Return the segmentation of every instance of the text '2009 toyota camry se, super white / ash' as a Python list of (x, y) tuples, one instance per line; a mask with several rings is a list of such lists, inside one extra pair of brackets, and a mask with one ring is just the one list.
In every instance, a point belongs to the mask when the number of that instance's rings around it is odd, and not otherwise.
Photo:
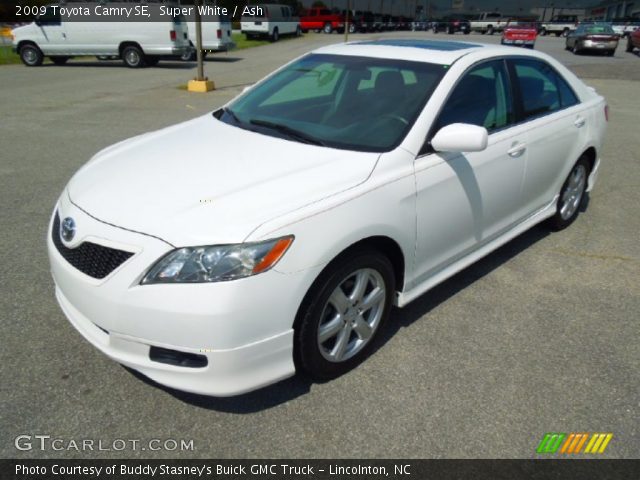
[(54, 209), (48, 235), (48, 249), (58, 302), (71, 323), (92, 344), (113, 359), (165, 385), (186, 391), (222, 396), (240, 394), (291, 376), (298, 369), (316, 379), (332, 379), (365, 358), (394, 305), (402, 306), (544, 219), (556, 230), (568, 226), (578, 215), (582, 201), (596, 181), (608, 112), (604, 99), (551, 57), (537, 52), (459, 42), (385, 40), (327, 46), (297, 59), (273, 73), (212, 114), (121, 142), (100, 152), (73, 176)]

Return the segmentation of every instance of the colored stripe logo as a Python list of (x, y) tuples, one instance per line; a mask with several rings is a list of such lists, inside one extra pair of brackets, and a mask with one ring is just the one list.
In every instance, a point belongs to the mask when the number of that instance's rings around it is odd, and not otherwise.
[(602, 454), (606, 449), (613, 436), (612, 433), (574, 433), (546, 433), (535, 451), (539, 454), (552, 454), (556, 453), (565, 454), (577, 454), (581, 453), (588, 454)]

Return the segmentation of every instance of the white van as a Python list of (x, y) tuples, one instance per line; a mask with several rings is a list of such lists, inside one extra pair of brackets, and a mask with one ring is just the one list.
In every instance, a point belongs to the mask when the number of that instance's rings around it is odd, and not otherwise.
[[(56, 65), (61, 65), (74, 56), (93, 55), (103, 58), (121, 58), (127, 66), (134, 68), (157, 64), (161, 58), (180, 58), (189, 48), (187, 25), (180, 16), (168, 16), (166, 21), (131, 22), (109, 21), (69, 21), (61, 18), (60, 9), (49, 5), (44, 13), (31, 23), (13, 30), (13, 48), (19, 54), (23, 63), (28, 66), (40, 66), (45, 56), (49, 57)], [(109, 3), (109, 7), (119, 4)], [(131, 7), (131, 3), (121, 5)]]
[[(236, 47), (232, 39), (232, 24), (229, 16), (202, 16), (202, 20), (201, 24), (202, 30), (202, 37), (203, 59), (208, 53), (229, 51)], [(187, 21), (190, 48), (182, 57), (183, 60), (194, 60), (196, 56), (195, 46), (197, 45), (196, 34), (196, 26), (195, 21)]]
[(298, 16), (294, 16), (291, 7), (285, 5), (273, 4), (264, 4), (260, 5), (252, 5), (247, 7), (252, 13), (241, 16), (241, 31), (245, 34), (248, 39), (256, 37), (268, 37), (274, 42), (278, 40), (281, 35), (294, 34), (299, 37), (302, 33)]

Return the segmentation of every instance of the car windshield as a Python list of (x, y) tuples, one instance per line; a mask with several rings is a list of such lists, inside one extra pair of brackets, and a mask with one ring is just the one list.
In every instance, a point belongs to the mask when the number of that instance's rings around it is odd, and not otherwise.
[(237, 127), (296, 141), (352, 150), (377, 152), (388, 151), (394, 148), (402, 141), (446, 71), (445, 66), (420, 62), (338, 55), (310, 54), (284, 68), (240, 97), (223, 111), (216, 112), (216, 118)]

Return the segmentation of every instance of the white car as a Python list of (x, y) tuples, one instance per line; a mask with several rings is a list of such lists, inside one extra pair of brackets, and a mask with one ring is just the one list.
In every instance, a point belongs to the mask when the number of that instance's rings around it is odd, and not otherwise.
[(262, 4), (246, 7), (249, 11), (241, 17), (241, 31), (248, 39), (256, 37), (265, 37), (274, 42), (278, 41), (282, 35), (293, 35), (300, 36), (302, 33), (300, 25), (299, 18), (294, 15), (291, 7), (285, 5), (275, 4)]
[(290, 62), (214, 113), (124, 141), (101, 151), (73, 176), (56, 204), (49, 227), (48, 248), (57, 299), (68, 319), (89, 342), (113, 359), (168, 387), (217, 396), (235, 395), (281, 380), (301, 369), (315, 379), (330, 379), (352, 368), (366, 356), (394, 305), (401, 307), (544, 219), (556, 230), (568, 226), (578, 215), (582, 201), (596, 180), (607, 119), (606, 101), (556, 60), (539, 52), (468, 43), (409, 40), (385, 40), (327, 46)]
[[(203, 18), (201, 23), (203, 58), (209, 53), (218, 52), (227, 52), (231, 50), (236, 46), (232, 39), (232, 26), (231, 19), (227, 16), (209, 16)], [(191, 61), (196, 59), (196, 53), (195, 46), (197, 45), (196, 30), (196, 25), (195, 21), (187, 21), (190, 47), (192, 47), (182, 56), (182, 60)]]
[(87, 9), (89, 21), (71, 20), (60, 13), (64, 3), (39, 7), (41, 14), (33, 23), (13, 29), (13, 47), (26, 66), (40, 66), (46, 56), (56, 65), (62, 65), (75, 56), (94, 55), (101, 59), (121, 58), (127, 67), (136, 68), (155, 65), (162, 59), (180, 59), (189, 49), (189, 43), (187, 26), (180, 16), (163, 16), (147, 22), (132, 22), (98, 21), (104, 16), (94, 14), (101, 8), (120, 8), (135, 9), (135, 4), (123, 2), (103, 4), (96, 2), (92, 3), (86, 2), (76, 9)]

